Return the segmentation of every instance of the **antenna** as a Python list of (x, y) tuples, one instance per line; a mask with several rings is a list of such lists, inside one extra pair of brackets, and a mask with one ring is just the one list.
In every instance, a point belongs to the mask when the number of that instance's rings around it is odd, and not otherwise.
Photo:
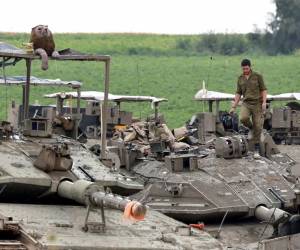
[(214, 57), (210, 56), (209, 66), (208, 70), (207, 79), (207, 89), (208, 87), (208, 86), (210, 79), (211, 70), (212, 66), (213, 58)]
[(7, 82), (5, 68), (5, 58), (3, 57), (2, 69), (3, 77), (5, 85), (5, 120), (9, 119), (8, 118), (8, 102), (7, 104), (8, 98), (8, 93)]
[[(204, 95), (208, 94), (207, 93), (207, 90), (205, 84), (205, 80), (203, 80), (202, 85), (202, 90)], [(203, 101), (202, 104), (202, 108), (203, 110), (201, 111), (205, 112), (205, 101)]]
[[(207, 80), (206, 85), (204, 80), (203, 79), (202, 88), (205, 93), (207, 93), (207, 90), (209, 85), (211, 70), (212, 68), (213, 56), (210, 56), (209, 65), (207, 76)], [(203, 113), (205, 109), (205, 102), (203, 102)]]
[[(141, 91), (140, 76), (139, 68), (139, 64), (138, 61), (136, 66), (137, 74), (137, 78), (138, 92), (139, 97), (141, 95)], [(141, 105), (138, 105), (139, 109), (139, 117), (141, 121), (142, 116), (142, 112)]]

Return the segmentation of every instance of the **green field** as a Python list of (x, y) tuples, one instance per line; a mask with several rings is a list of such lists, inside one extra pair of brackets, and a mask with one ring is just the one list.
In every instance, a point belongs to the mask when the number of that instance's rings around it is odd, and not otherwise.
[[(235, 88), (236, 80), (240, 72), (239, 62), (242, 58), (249, 57), (253, 62), (254, 69), (264, 74), (268, 89), (271, 94), (286, 92), (300, 91), (300, 69), (299, 65), (300, 55), (280, 56), (273, 57), (262, 55), (254, 55), (226, 56), (212, 55), (212, 61), (209, 55), (196, 55), (190, 56), (188, 52), (176, 48), (177, 40), (187, 38), (193, 40), (199, 39), (199, 36), (146, 35), (140, 34), (56, 34), (55, 37), (58, 50), (70, 47), (74, 49), (91, 53), (112, 54), (110, 93), (119, 94), (142, 95), (151, 95), (168, 98), (169, 102), (161, 105), (161, 110), (164, 114), (170, 127), (180, 126), (195, 113), (203, 110), (203, 105), (192, 100), (193, 96), (202, 86), (202, 81), (206, 80), (208, 89), (233, 93)], [(102, 91), (103, 67), (98, 63), (86, 62), (82, 63), (72, 62), (55, 62), (50, 62), (48, 71), (44, 72), (40, 70), (40, 62), (34, 62), (32, 74), (39, 77), (58, 78), (68, 80), (78, 80), (84, 82), (83, 90), (97, 90)], [(5, 103), (13, 100), (21, 101), (21, 88), (1, 87), (0, 102), (2, 110), (6, 107)], [(19, 46), (29, 38), (29, 34), (6, 34), (0, 33), (0, 40)], [(34, 87), (31, 96), (32, 102), (37, 100), (42, 103), (50, 101), (42, 99), (43, 94), (58, 91), (62, 89)], [(16, 67), (6, 67), (6, 75), (25, 75), (25, 64), (21, 61)], [(130, 105), (136, 116), (145, 115), (151, 112), (149, 105)], [(230, 104), (223, 104), (223, 108), (228, 109)], [(5, 117), (6, 112), (2, 111), (1, 116)]]

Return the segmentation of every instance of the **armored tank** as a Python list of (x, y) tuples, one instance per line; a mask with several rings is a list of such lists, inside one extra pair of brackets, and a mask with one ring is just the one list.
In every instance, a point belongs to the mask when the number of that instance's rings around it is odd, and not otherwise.
[[(141, 117), (137, 118), (133, 116), (133, 112), (128, 111), (123, 109), (122, 107), (124, 103), (136, 103), (139, 105), (145, 103), (150, 103), (152, 108), (154, 109), (154, 114), (147, 117), (146, 119), (158, 119), (162, 120), (164, 119), (159, 112), (159, 107), (160, 103), (168, 101), (168, 99), (151, 96), (143, 96), (121, 95), (117, 95), (109, 93), (108, 96), (108, 101), (110, 102), (107, 113), (108, 113), (106, 122), (108, 127), (107, 134), (108, 139), (112, 136), (116, 128), (123, 128), (130, 125), (138, 120), (141, 120)], [(84, 108), (81, 108), (82, 117), (80, 122), (79, 127), (89, 140), (88, 143), (92, 145), (93, 139), (99, 139), (101, 135), (101, 114), (100, 109), (101, 103), (104, 99), (104, 93), (97, 91), (81, 91), (79, 98), (85, 101), (86, 104)], [(48, 98), (55, 98), (57, 102), (66, 101), (78, 98), (78, 92), (72, 91), (74, 92), (61, 92), (43, 95)]]
[[(273, 154), (270, 159), (263, 157), (256, 159), (248, 149), (247, 141), (242, 136), (220, 137), (213, 143), (199, 147), (195, 147), (184, 151), (174, 152), (164, 156), (164, 162), (153, 159), (140, 159), (132, 165), (131, 172), (143, 180), (146, 188), (132, 197), (154, 209), (171, 217), (189, 224), (205, 222), (211, 233), (216, 235), (225, 245), (245, 249), (260, 249), (272, 244), (267, 239), (278, 239), (282, 237), (289, 239), (286, 244), (290, 244), (290, 237), (299, 237), (300, 218), (297, 212), (299, 208), (299, 186), (296, 175), (292, 169), (296, 163), (289, 157), (280, 153)], [(289, 249), (280, 247), (275, 249)], [(278, 217), (274, 216), (278, 212)]]
[[(208, 245), (212, 249), (222, 249), (222, 245), (205, 232), (194, 230), (157, 212), (149, 210), (144, 221), (135, 221), (144, 217), (147, 208), (142, 204), (121, 196), (115, 195), (107, 190), (108, 184), (105, 180), (93, 182), (82, 179), (74, 174), (72, 170), (67, 168), (72, 158), (72, 154), (66, 153), (66, 144), (59, 147), (57, 142), (51, 147), (44, 147), (39, 155), (35, 157), (16, 145), (20, 144), (32, 146), (32, 137), (25, 137), (21, 139), (3, 137), (0, 148), (2, 162), (1, 167), (1, 193), (2, 197), (0, 206), (1, 220), (1, 232), (0, 249), (186, 249), (197, 249)], [(122, 211), (129, 209), (129, 215), (133, 217), (133, 221), (124, 218)], [(130, 202), (134, 202), (131, 207)]]
[[(292, 170), (295, 166), (296, 162), (286, 154), (281, 153), (268, 133), (263, 134), (261, 140), (261, 157), (257, 160), (249, 149), (250, 146), (245, 136), (230, 132), (231, 136), (217, 137), (210, 131), (202, 131), (203, 137), (196, 143), (189, 144), (180, 142), (189, 132), (187, 128), (170, 130), (166, 125), (157, 123), (151, 128), (152, 124), (142, 123), (144, 124), (133, 124), (131, 129), (125, 130), (123, 135), (112, 141), (110, 149), (119, 153), (121, 167), (119, 171), (130, 173), (145, 183), (145, 190), (131, 196), (152, 208), (178, 220), (193, 224), (202, 221), (208, 223), (208, 227), (218, 232), (212, 224), (219, 222), (223, 228), (222, 233), (225, 244), (237, 247), (242, 245), (247, 249), (258, 249), (262, 241), (269, 237), (276, 238), (288, 235), (299, 235), (299, 216), (296, 214), (299, 206), (299, 191), (297, 177)], [(206, 118), (212, 122), (213, 115), (204, 113), (199, 123), (203, 125), (207, 124)], [(243, 227), (243, 237), (237, 242), (233, 241), (234, 235), (239, 235)], [(147, 142), (151, 151), (146, 154), (143, 150)], [(276, 212), (280, 213), (278, 217), (273, 217)], [(133, 138), (127, 142), (125, 138)], [(265, 224), (259, 223), (261, 219)], [(207, 127), (212, 130), (212, 125)], [(268, 226), (268, 230), (263, 229)]]
[[(147, 183), (145, 190), (139, 193), (140, 197), (144, 201), (151, 207), (178, 219), (189, 222), (220, 218), (222, 218), (226, 212), (228, 217), (248, 217), (254, 216), (257, 206), (262, 205), (270, 208), (275, 207), (296, 211), (298, 206), (296, 201), (297, 195), (291, 183), (283, 176), (288, 176), (287, 167), (265, 158), (256, 159), (250, 154), (241, 158), (227, 159), (216, 156), (215, 150), (207, 149), (197, 152), (193, 152), (186, 154), (172, 154), (165, 157), (165, 162), (145, 161), (141, 162), (134, 166), (133, 171), (142, 177)], [(226, 138), (227, 141), (234, 140), (230, 138)]]
[[(34, 84), (63, 84), (59, 80), (52, 81), (30, 77), (31, 61), (39, 58), (7, 44), (0, 44), (1, 67), (5, 68), (22, 60), (26, 60), (27, 76), (9, 78), (3, 73), (2, 83), (8, 86), (15, 84), (23, 86), (23, 100), (20, 120), (15, 122), (20, 125), (15, 129), (7, 120), (0, 123), (0, 154), (1, 158), (0, 175), (0, 187), (1, 193), (0, 214), (0, 249), (176, 249), (224, 249), (223, 245), (207, 233), (171, 219), (160, 213), (152, 210), (144, 204), (126, 197), (114, 194), (129, 194), (142, 189), (143, 185), (135, 180), (116, 171), (113, 158), (106, 150), (101, 152), (101, 161), (82, 144), (72, 138), (53, 133), (51, 119), (46, 115), (37, 114), (30, 116), (29, 107), (30, 87)], [(108, 80), (110, 57), (106, 56), (87, 55), (70, 50), (60, 52), (60, 56), (54, 60), (101, 61), (105, 63), (105, 93), (108, 93)], [(105, 150), (106, 138), (101, 138), (101, 144)], [(102, 134), (106, 134), (105, 127), (102, 122)]]
[[(264, 123), (263, 127), (268, 131), (277, 144), (283, 144), (287, 145), (292, 144), (297, 145), (300, 141), (299, 127), (300, 127), (299, 119), (300, 113), (300, 107), (299, 102), (300, 98), (300, 94), (296, 92), (284, 93), (274, 95), (267, 94), (267, 109), (264, 118)], [(212, 132), (211, 128), (221, 135), (225, 135), (227, 131), (231, 132), (238, 131), (237, 124), (238, 123), (237, 114), (233, 115), (229, 115), (227, 111), (219, 111), (221, 102), (229, 102), (234, 99), (234, 95), (226, 93), (213, 91), (209, 91), (204, 87), (195, 94), (194, 99), (203, 103), (208, 102), (209, 111), (206, 115), (214, 116), (210, 118), (215, 122), (214, 127), (207, 127), (205, 132)], [(195, 121), (191, 119), (191, 127)], [(277, 102), (273, 107), (273, 102)], [(215, 112), (213, 108), (215, 102)], [(197, 116), (195, 116), (195, 117), (197, 121)]]

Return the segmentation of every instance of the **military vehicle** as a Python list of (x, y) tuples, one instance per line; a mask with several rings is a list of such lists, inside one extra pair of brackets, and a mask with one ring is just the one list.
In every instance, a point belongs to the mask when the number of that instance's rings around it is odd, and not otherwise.
[[(288, 161), (282, 154), (272, 154), (272, 160), (262, 157), (256, 160), (248, 150), (247, 140), (240, 136), (221, 137), (208, 147), (193, 147), (186, 151), (173, 152), (165, 156), (163, 161), (157, 161), (153, 159), (140, 159), (132, 165), (131, 172), (143, 179), (145, 183), (145, 189), (131, 197), (147, 204), (150, 207), (169, 216), (188, 223), (206, 222), (208, 228), (212, 228), (211, 233), (216, 233), (227, 246), (237, 247), (244, 246), (247, 250), (252, 244), (254, 249), (259, 248), (258, 243), (263, 239), (283, 237), (287, 235), (299, 235), (300, 217), (296, 214), (299, 208), (299, 185), (297, 181), (297, 177), (289, 172), (294, 163), (292, 160)], [(237, 241), (233, 241), (240, 232), (243, 226), (243, 236)], [(212, 226), (219, 222), (222, 226), (222, 234), (217, 226)], [(275, 220), (274, 214), (278, 212), (279, 216)], [(261, 219), (264, 223), (259, 223)]]
[[(73, 138), (78, 138), (78, 127), (81, 117), (81, 113), (77, 113), (78, 107), (74, 113), (67, 113), (61, 114), (60, 111), (56, 115), (57, 110), (61, 110), (56, 107), (45, 105), (28, 105), (28, 110), (27, 119), (21, 118), (24, 113), (22, 104), (18, 107), (14, 103), (15, 107), (11, 107), (9, 118), (12, 130), (16, 132), (21, 131), (20, 141), (24, 141), (23, 136), (29, 136), (31, 140), (25, 140), (27, 143), (13, 143), (10, 147), (17, 151), (21, 151), (29, 157), (34, 159), (44, 154), (48, 151), (52, 151), (59, 156), (68, 156), (72, 155), (72, 162), (67, 162), (72, 168), (72, 172), (79, 178), (97, 182), (98, 180), (108, 186), (113, 190), (117, 190), (121, 194), (130, 194), (142, 189), (143, 185), (130, 178), (120, 174), (111, 168), (107, 167), (82, 144)], [(35, 87), (46, 86), (63, 86), (67, 85), (73, 88), (80, 88), (81, 83), (73, 81), (69, 82), (57, 80), (42, 79), (34, 77), (30, 77), (30, 81)], [(6, 84), (10, 86), (24, 83), (24, 77), (5, 77)], [(58, 128), (56, 120), (62, 121), (62, 126)], [(65, 130), (70, 131), (70, 137), (66, 136)], [(5, 82), (0, 78), (0, 84)], [(66, 128), (71, 127), (70, 130)]]
[[(99, 139), (101, 135), (101, 114), (100, 110), (101, 102), (103, 102), (104, 96), (104, 92), (92, 91), (81, 91), (79, 97), (78, 92), (61, 92), (43, 95), (47, 98), (55, 98), (63, 107), (63, 102), (69, 100), (73, 100), (79, 98), (82, 100), (86, 101), (86, 107), (80, 110), (82, 116), (79, 125), (79, 127), (83, 134), (89, 139)], [(145, 102), (150, 104), (154, 111), (153, 119), (158, 120), (158, 119), (162, 120), (164, 118), (159, 115), (159, 104), (168, 100), (164, 98), (160, 98), (149, 96), (140, 96), (118, 95), (108, 93), (108, 101), (112, 104), (108, 107), (107, 118), (107, 127), (108, 125), (107, 137), (112, 137), (116, 127), (119, 128), (123, 128), (131, 124), (140, 120), (133, 117), (133, 112), (129, 112), (121, 109), (122, 103), (137, 103), (139, 104)], [(67, 111), (72, 109), (66, 109)]]
[[(44, 118), (45, 122), (46, 120), (50, 126), (48, 126), (48, 133), (52, 133), (57, 134), (64, 135), (74, 139), (83, 140), (81, 133), (80, 135), (80, 130), (79, 123), (83, 115), (80, 112), (80, 100), (73, 98), (76, 102), (76, 107), (67, 107), (62, 104), (59, 99), (55, 105), (43, 105), (39, 103), (29, 104), (28, 109), (28, 118), (32, 119), (36, 119), (37, 117)], [(30, 82), (35, 88), (40, 87), (71, 88), (76, 90), (78, 94), (83, 83), (76, 81), (63, 81), (59, 79), (43, 79), (31, 76), (30, 78)], [(24, 113), (23, 103), (19, 105), (16, 103), (15, 99), (12, 99), (8, 111), (7, 119), (11, 124), (14, 128), (18, 128), (23, 123), (25, 111)], [(4, 76), (0, 78), (0, 82), (1, 86), (8, 86), (20, 85), (24, 87), (25, 82), (26, 84), (26, 77), (22, 76)]]
[[(131, 196), (154, 209), (186, 223), (193, 223), (203, 222), (208, 223), (207, 228), (212, 228), (212, 233), (218, 232), (218, 229), (210, 225), (225, 220), (220, 238), (228, 246), (236, 246), (244, 245), (246, 250), (252, 243), (257, 247), (258, 242), (271, 236), (275, 238), (289, 234), (297, 235), (298, 231), (283, 228), (299, 228), (299, 216), (292, 214), (298, 211), (299, 203), (299, 189), (296, 178), (290, 171), (295, 161), (281, 154), (272, 152), (272, 158), (268, 159), (263, 157), (256, 160), (248, 149), (248, 144), (244, 137), (238, 136), (230, 137), (219, 137), (215, 142), (208, 145), (198, 146), (192, 146), (188, 149), (175, 152), (166, 149), (164, 142), (155, 145), (155, 152), (164, 158), (157, 158), (151, 146), (152, 153), (146, 157), (136, 151), (132, 144), (124, 143), (122, 148), (120, 141), (118, 147), (121, 167), (119, 171), (129, 173), (145, 182), (145, 190)], [(240, 227), (244, 227), (243, 238), (236, 242), (231, 240), (234, 235), (239, 235)], [(273, 212), (280, 213), (278, 220), (273, 218)], [(264, 223), (259, 223), (256, 219), (263, 219)], [(268, 227), (274, 225), (274, 230)], [(239, 222), (239, 227), (234, 225)], [(262, 233), (263, 237), (258, 236)]]
[[(300, 100), (300, 93), (284, 93), (268, 98), (269, 104), (269, 108), (266, 114), (265, 119), (264, 126), (269, 132), (272, 136), (274, 140), (277, 144), (300, 144), (300, 118), (299, 120), (300, 114), (300, 106), (298, 102), (296, 102)], [(273, 107), (271, 106), (273, 102), (284, 102), (288, 102), (284, 106), (278, 107)]]
[[(299, 121), (300, 113), (300, 106), (298, 102), (300, 99), (300, 93), (281, 93), (283, 94), (273, 95), (268, 94), (267, 99), (267, 109), (264, 118), (264, 127), (272, 137), (276, 144), (300, 144), (300, 125)], [(188, 126), (192, 127), (194, 126), (198, 126), (199, 121), (204, 120), (208, 123), (213, 123), (213, 126), (205, 126), (207, 131), (204, 131), (207, 137), (210, 133), (216, 133), (219, 135), (223, 136), (227, 133), (232, 134), (232, 132), (239, 132), (238, 119), (237, 114), (230, 115), (225, 111), (220, 111), (220, 102), (224, 101), (228, 102), (234, 100), (234, 95), (226, 93), (213, 91), (208, 91), (205, 87), (196, 93), (194, 99), (203, 103), (206, 102), (208, 103), (209, 112), (205, 113), (200, 113), (198, 114), (190, 120)], [(215, 102), (215, 111), (213, 111), (213, 105)], [(282, 106), (281, 102), (288, 102)]]
[[(245, 137), (229, 131), (231, 136), (217, 137), (213, 136), (216, 119), (210, 112), (203, 116), (201, 125), (196, 129), (211, 129), (202, 133), (205, 137), (203, 142), (183, 148), (171, 147), (174, 142), (179, 142), (176, 136), (177, 131), (173, 130), (174, 134), (163, 124), (156, 123), (153, 128), (151, 123), (132, 125), (133, 130), (124, 135), (111, 139), (109, 148), (119, 155), (121, 172), (130, 172), (134, 176), (144, 181), (145, 190), (131, 196), (156, 210), (187, 223), (193, 223), (204, 221), (209, 223), (227, 220), (222, 232), (224, 244), (236, 247), (242, 245), (248, 248), (251, 244), (256, 250), (261, 243), (262, 239), (283, 237), (287, 235), (298, 235), (299, 215), (293, 215), (297, 212), (299, 205), (299, 189), (296, 176), (290, 171), (295, 162), (288, 156), (280, 153), (268, 134), (264, 134), (262, 142), (263, 155), (269, 158), (255, 159), (249, 149), (249, 144)], [(243, 226), (249, 229), (244, 231), (245, 237), (237, 242), (232, 243), (230, 236), (239, 235), (238, 230)], [(146, 153), (135, 146), (147, 142), (151, 150)], [(207, 142), (207, 137), (209, 133), (214, 140)], [(274, 226), (274, 230), (264, 230), (270, 225)], [(237, 221), (241, 223), (240, 227), (233, 226)], [(263, 220), (266, 224), (261, 224), (256, 220)], [(258, 237), (261, 232), (264, 238)], [(126, 138), (133, 138), (133, 140), (126, 140)], [(278, 212), (278, 218), (274, 214)]]
[[(0, 125), (0, 153), (2, 163), (0, 167), (0, 188), (1, 192), (0, 215), (0, 249), (134, 249), (223, 249), (222, 244), (205, 232), (187, 226), (150, 209), (141, 203), (112, 193), (130, 192), (134, 190), (139, 190), (142, 185), (127, 176), (122, 175), (114, 170), (109, 154), (105, 149), (101, 154), (103, 163), (79, 142), (71, 138), (52, 133), (51, 119), (37, 113), (33, 117), (29, 116), (29, 102), (31, 83), (38, 79), (31, 77), (31, 62), (40, 58), (10, 45), (0, 43), (0, 66), (4, 69), (8, 66), (22, 60), (26, 61), (27, 75), (24, 81), (19, 79), (14, 83), (23, 86), (23, 99), (22, 103), (23, 113), (18, 128), (13, 128), (9, 122), (3, 120)], [(88, 55), (69, 50), (61, 53), (60, 57), (51, 60), (100, 61), (105, 63), (105, 97), (102, 105), (107, 104), (108, 80), (110, 56)], [(3, 69), (3, 81), (6, 86), (12, 86), (13, 80), (6, 76)], [(102, 145), (106, 146), (105, 138), (101, 137)], [(39, 79), (41, 85), (49, 80)], [(103, 122), (101, 130), (106, 134), (105, 127)]]

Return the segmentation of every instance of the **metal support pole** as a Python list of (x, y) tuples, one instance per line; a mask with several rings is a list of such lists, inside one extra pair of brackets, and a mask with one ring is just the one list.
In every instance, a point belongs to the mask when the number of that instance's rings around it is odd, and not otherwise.
[(80, 114), (80, 103), (81, 93), (80, 88), (77, 88), (77, 111), (78, 117)]
[(119, 101), (116, 102), (119, 113), (121, 109), (121, 102)]
[(25, 85), (22, 85), (22, 107), (23, 111), (22, 109), (23, 112), (21, 117), (19, 118), (21, 119), (20, 122), (23, 123), (25, 118), (25, 97), (26, 93), (25, 95), (26, 90), (25, 89)]
[(59, 116), (63, 114), (63, 105), (64, 99), (59, 96), (57, 96), (56, 105), (56, 110)]
[(216, 114), (216, 122), (220, 122), (219, 115), (220, 105), (220, 101), (217, 100), (216, 103), (215, 116)]
[(77, 108), (75, 124), (75, 137), (77, 140), (78, 136), (78, 130), (80, 118), (80, 103), (81, 93), (80, 88), (77, 88)]
[(215, 112), (216, 110), (216, 115), (218, 115), (220, 107), (220, 101), (216, 101), (216, 108)]
[(159, 103), (157, 102), (154, 103), (155, 118), (155, 122), (158, 122), (158, 109)]
[(25, 96), (24, 105), (24, 119), (22, 120), (28, 119), (29, 115), (29, 107), (30, 89), (30, 85), (31, 67), (31, 59), (26, 59), (26, 70), (27, 68), (26, 78), (25, 93), (24, 98)]
[(211, 100), (208, 101), (209, 107), (209, 112), (212, 112), (213, 110), (213, 101)]
[(119, 114), (118, 117), (118, 124), (121, 124), (121, 118), (120, 114), (121, 108), (121, 102), (118, 101), (117, 103), (118, 113)]
[(101, 153), (100, 158), (102, 159), (106, 159), (106, 144), (107, 124), (107, 111), (108, 103), (109, 83), (109, 78), (110, 64), (110, 60), (106, 60), (108, 61), (105, 61), (105, 70), (104, 89), (104, 99), (102, 103), (101, 104)]

